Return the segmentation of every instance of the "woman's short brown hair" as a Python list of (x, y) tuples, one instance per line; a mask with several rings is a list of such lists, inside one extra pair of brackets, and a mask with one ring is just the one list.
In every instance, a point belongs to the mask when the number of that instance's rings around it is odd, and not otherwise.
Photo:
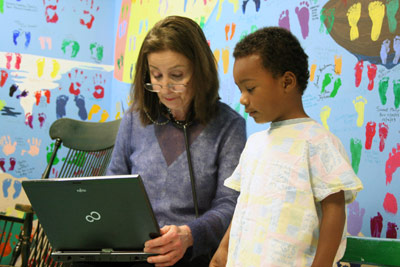
[(217, 111), (217, 107), (219, 83), (216, 61), (203, 32), (199, 25), (189, 18), (178, 16), (169, 16), (156, 23), (154, 26), (147, 34), (143, 41), (138, 57), (136, 65), (136, 71), (131, 89), (131, 96), (133, 103), (130, 110), (139, 112), (140, 119), (143, 125), (147, 125), (152, 123), (146, 115), (145, 110), (153, 119), (157, 120), (159, 116), (163, 111), (163, 108), (156, 93), (146, 91), (143, 84), (150, 81), (147, 57), (150, 53), (166, 50), (170, 50), (181, 54), (188, 58), (192, 64), (193, 68), (193, 73), (191, 81), (194, 92), (192, 111), (196, 120), (205, 124), (214, 116)]

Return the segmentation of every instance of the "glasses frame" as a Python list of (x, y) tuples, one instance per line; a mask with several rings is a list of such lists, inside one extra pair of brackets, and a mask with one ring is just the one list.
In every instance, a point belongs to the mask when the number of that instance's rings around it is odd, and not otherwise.
[[(187, 90), (187, 84), (167, 84), (168, 89), (176, 93), (181, 93)], [(160, 92), (163, 87), (164, 86), (160, 84), (144, 83), (144, 87), (147, 91), (156, 93)], [(182, 90), (176, 90), (175, 87), (177, 86), (183, 86), (184, 89)], [(154, 86), (161, 88), (158, 90), (149, 89), (149, 87), (154, 88)]]

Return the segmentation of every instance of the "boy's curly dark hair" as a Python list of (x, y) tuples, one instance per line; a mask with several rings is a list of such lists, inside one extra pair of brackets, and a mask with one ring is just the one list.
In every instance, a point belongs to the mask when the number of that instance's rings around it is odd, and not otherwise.
[(248, 35), (236, 44), (233, 54), (235, 59), (245, 57), (254, 54), (258, 54), (262, 59), (263, 65), (267, 70), (271, 72), (274, 78), (282, 76), (286, 71), (290, 71), (296, 76), (299, 89), (302, 95), (307, 87), (309, 77), (308, 62), (308, 57), (301, 46), (297, 38), (289, 31), (283, 28), (277, 27), (264, 27)]

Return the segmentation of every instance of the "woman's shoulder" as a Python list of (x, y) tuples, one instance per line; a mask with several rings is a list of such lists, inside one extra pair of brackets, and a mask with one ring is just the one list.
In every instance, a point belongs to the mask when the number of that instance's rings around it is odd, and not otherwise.
[(136, 111), (127, 110), (123, 115), (122, 119), (121, 124), (124, 128), (129, 127), (136, 127), (140, 125), (141, 124), (140, 122), (139, 113)]

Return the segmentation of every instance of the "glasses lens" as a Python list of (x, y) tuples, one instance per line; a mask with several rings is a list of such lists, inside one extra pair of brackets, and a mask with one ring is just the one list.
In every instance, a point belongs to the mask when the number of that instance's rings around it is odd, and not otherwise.
[(186, 90), (186, 85), (182, 84), (175, 84), (171, 86), (171, 89), (176, 92), (182, 92)]
[(161, 87), (160, 85), (153, 84), (149, 83), (145, 83), (144, 85), (145, 89), (146, 89), (151, 92), (159, 92)]

